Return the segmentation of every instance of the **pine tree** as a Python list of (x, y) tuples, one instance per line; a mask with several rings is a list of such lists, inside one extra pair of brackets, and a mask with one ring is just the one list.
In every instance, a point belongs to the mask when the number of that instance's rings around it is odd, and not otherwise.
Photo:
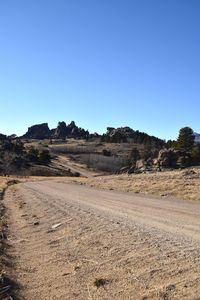
[(189, 127), (185, 127), (180, 129), (178, 138), (176, 144), (176, 148), (187, 151), (191, 151), (194, 145), (194, 142), (195, 138), (193, 130)]

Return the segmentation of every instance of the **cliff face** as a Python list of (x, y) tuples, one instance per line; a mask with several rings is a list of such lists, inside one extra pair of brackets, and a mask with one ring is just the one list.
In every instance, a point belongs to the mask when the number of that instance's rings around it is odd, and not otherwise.
[(44, 123), (40, 124), (34, 125), (30, 127), (29, 127), (27, 132), (26, 133), (23, 137), (23, 138), (30, 139), (43, 139), (50, 138), (51, 132), (49, 128), (47, 123)]

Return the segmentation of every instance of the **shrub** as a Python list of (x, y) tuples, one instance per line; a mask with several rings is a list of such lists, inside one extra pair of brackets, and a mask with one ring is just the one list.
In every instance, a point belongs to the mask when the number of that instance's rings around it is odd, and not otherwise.
[(135, 162), (141, 158), (141, 156), (139, 150), (137, 148), (133, 148), (131, 151), (129, 158), (131, 163), (134, 164), (132, 163), (137, 163)]
[(51, 160), (51, 158), (49, 150), (42, 150), (39, 154), (39, 163), (44, 164), (49, 164)]
[(105, 156), (111, 156), (111, 152), (109, 150), (103, 149), (102, 154)]
[(192, 150), (192, 155), (193, 161), (195, 164), (199, 164), (200, 162), (200, 145), (198, 144), (199, 145), (195, 145)]
[(37, 162), (39, 159), (39, 153), (38, 149), (37, 149), (33, 147), (31, 147), (28, 152), (27, 155), (28, 159), (32, 162)]

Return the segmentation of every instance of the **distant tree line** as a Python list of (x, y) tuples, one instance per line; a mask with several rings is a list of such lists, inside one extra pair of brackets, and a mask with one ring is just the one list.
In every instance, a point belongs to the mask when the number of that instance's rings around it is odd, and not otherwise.
[(146, 133), (141, 132), (137, 130), (133, 132), (132, 132), (130, 138), (126, 136), (121, 132), (117, 132), (112, 136), (105, 134), (102, 135), (101, 140), (102, 142), (111, 143), (125, 143), (129, 142), (129, 139), (131, 139), (131, 143), (139, 144), (141, 145), (150, 146), (153, 148), (161, 148), (166, 145), (166, 142), (163, 140), (153, 136), (151, 136)]
[(156, 143), (158, 141), (153, 138), (154, 139), (148, 139), (148, 143), (144, 142), (144, 147), (143, 151), (139, 151), (137, 147), (134, 147), (130, 153), (129, 157), (128, 158), (128, 163), (131, 164), (135, 164), (137, 160), (142, 158), (146, 160), (150, 158), (156, 158), (158, 155), (158, 149), (165, 148), (169, 149), (170, 148), (174, 148), (172, 149), (183, 151), (188, 154), (191, 159), (191, 165), (199, 165), (200, 163), (200, 143), (195, 143), (195, 138), (194, 131), (189, 127), (184, 127), (180, 129), (178, 137), (176, 141), (174, 141), (170, 140), (165, 143), (158, 143), (160, 142)]

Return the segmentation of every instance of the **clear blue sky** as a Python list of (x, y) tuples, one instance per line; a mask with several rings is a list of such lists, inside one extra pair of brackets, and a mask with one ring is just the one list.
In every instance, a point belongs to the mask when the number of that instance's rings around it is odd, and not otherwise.
[(107, 126), (117, 127), (126, 125), (131, 127), (165, 139), (176, 138), (180, 128), (184, 126), (190, 126), (196, 131), (200, 133), (200, 0), (53, 0), (0, 0), (0, 102), (1, 106), (0, 127), (0, 132), (8, 134), (14, 133), (21, 134), (25, 133), (27, 127), (37, 123), (48, 122), (51, 129), (56, 126), (58, 121), (76, 121), (78, 125), (93, 132), (105, 132)]

